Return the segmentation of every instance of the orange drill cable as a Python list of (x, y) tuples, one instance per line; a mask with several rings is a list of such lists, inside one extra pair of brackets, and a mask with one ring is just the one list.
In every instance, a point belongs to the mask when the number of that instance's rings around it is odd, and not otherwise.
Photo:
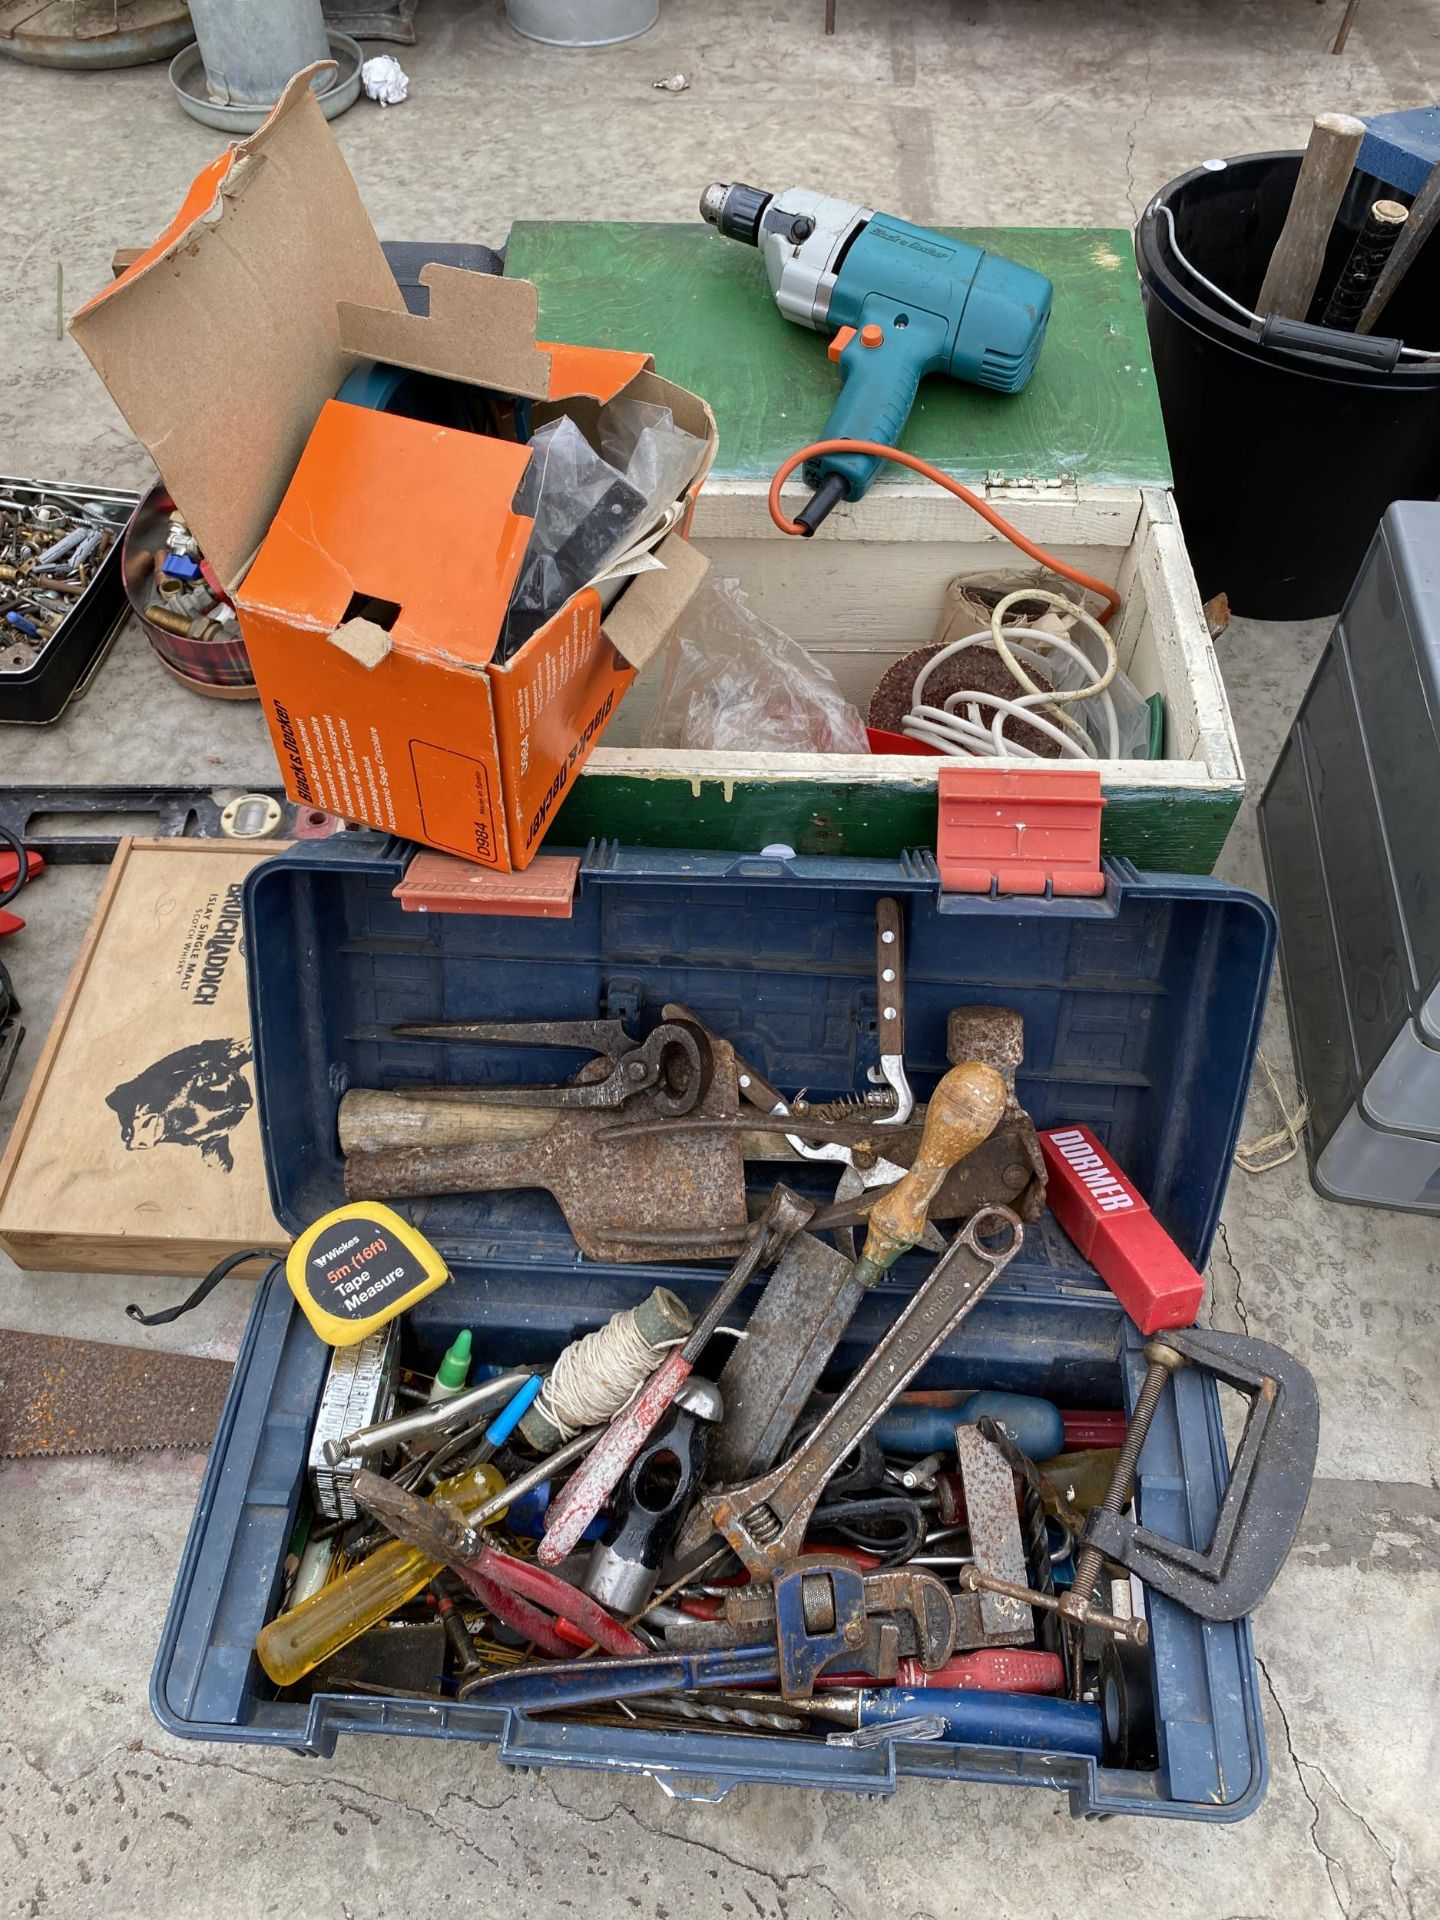
[(776, 472), (770, 484), (768, 500), (771, 519), (785, 534), (806, 536), (806, 530), (800, 523), (786, 518), (780, 499), (782, 487), (796, 468), (813, 459), (835, 453), (857, 454), (889, 460), (917, 472), (964, 502), (1027, 556), (1077, 585), (1102, 597), (1107, 604), (1100, 624), (1107, 625), (1122, 603), (1119, 594), (1104, 582), (1061, 561), (1023, 536), (979, 495), (932, 464), (898, 448), (863, 440), (829, 439), (805, 447), (788, 457)]

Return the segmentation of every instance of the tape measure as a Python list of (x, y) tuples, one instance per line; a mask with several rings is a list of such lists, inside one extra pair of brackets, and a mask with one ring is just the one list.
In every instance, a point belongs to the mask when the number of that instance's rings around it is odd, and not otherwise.
[(318, 1335), (333, 1346), (353, 1346), (442, 1285), (449, 1277), (445, 1264), (423, 1235), (389, 1208), (377, 1203), (359, 1203), (342, 1207), (322, 1217), (297, 1238), (286, 1257), (287, 1280), (301, 1308)]

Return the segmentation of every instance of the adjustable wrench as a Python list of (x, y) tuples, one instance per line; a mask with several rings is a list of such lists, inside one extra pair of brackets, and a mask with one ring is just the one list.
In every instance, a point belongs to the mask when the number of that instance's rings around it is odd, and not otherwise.
[(790, 1238), (803, 1227), (812, 1210), (809, 1203), (782, 1185), (775, 1187), (766, 1213), (753, 1225), (745, 1250), (717, 1289), (683, 1345), (672, 1351), (618, 1412), (581, 1468), (573, 1475), (546, 1514), (546, 1530), (535, 1556), (542, 1565), (555, 1566), (574, 1548), (682, 1387), (721, 1321), (762, 1267), (777, 1259)]
[[(722, 1533), (754, 1579), (770, 1577), (799, 1553), (810, 1518), (830, 1477), (959, 1324), (1019, 1250), (1025, 1233), (1019, 1218), (1007, 1208), (992, 1205), (977, 1212), (957, 1236), (900, 1315), (799, 1449), (777, 1468), (738, 1487), (716, 1490), (701, 1503), (713, 1530)], [(1004, 1236), (998, 1249), (984, 1244), (986, 1235)]]
[[(772, 1465), (828, 1363), (864, 1293), (902, 1253), (923, 1240), (929, 1202), (952, 1166), (990, 1133), (1001, 1113), (1005, 1096), (1002, 1080), (992, 1069), (973, 1063), (950, 1069), (928, 1104), (924, 1133), (910, 1170), (871, 1209), (862, 1256), (849, 1267), (814, 1241), (795, 1240), (790, 1257), (778, 1267), (755, 1311), (755, 1338), (737, 1346), (720, 1378), (728, 1412), (711, 1453), (716, 1479), (736, 1482)], [(699, 1543), (704, 1516), (695, 1516), (682, 1533), (686, 1543)]]

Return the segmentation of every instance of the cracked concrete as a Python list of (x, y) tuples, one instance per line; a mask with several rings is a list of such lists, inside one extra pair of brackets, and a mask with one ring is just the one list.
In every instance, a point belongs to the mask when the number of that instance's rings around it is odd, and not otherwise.
[(1310, 1841), (1324, 1862), (1336, 1906), (1345, 1920), (1355, 1920), (1356, 1915), (1394, 1915), (1396, 1920), (1412, 1920), (1415, 1909), (1396, 1872), (1397, 1859), (1365, 1817), (1346, 1801), (1318, 1764), (1297, 1754), (1287, 1715), (1263, 1660), (1259, 1662), (1270, 1700), (1283, 1730), (1285, 1751), (1314, 1816), (1310, 1829)]
[[(1255, 1619), (1271, 1754), (1270, 1793), (1259, 1812), (1236, 1828), (1125, 1820), (1078, 1827), (1052, 1795), (910, 1782), (892, 1801), (737, 1789), (718, 1807), (667, 1801), (649, 1780), (566, 1772), (510, 1774), (484, 1749), (349, 1739), (324, 1763), (265, 1748), (184, 1746), (161, 1732), (146, 1707), (148, 1670), (204, 1462), (195, 1456), (19, 1463), (0, 1468), (0, 1643), (7, 1710), (0, 1746), (2, 1910), (20, 1916), (409, 1915), (438, 1905), (674, 1920), (1089, 1916), (1127, 1904), (1148, 1915), (1421, 1920), (1440, 1911), (1436, 1658), (1440, 1605), (1440, 1410), (1436, 1232), (1429, 1221), (1324, 1204), (1295, 1161), (1265, 1176), (1234, 1174), (1211, 1266), (1205, 1322), (1282, 1342), (1315, 1371), (1324, 1407), (1318, 1481), (1294, 1554)], [(1425, 103), (1440, 72), (1440, 16), (1430, 0), (1365, 0), (1345, 59), (1328, 56), (1341, 1), (1101, 0), (1082, 10), (1047, 0), (840, 0), (838, 37), (821, 36), (822, 0), (664, 0), (661, 27), (634, 46), (570, 59), (517, 40), (494, 1), (421, 0), (409, 103), (386, 113), (359, 105), (336, 128), (380, 232), (499, 241), (515, 217), (689, 219), (705, 179), (810, 180), (923, 221), (1129, 225), (1151, 190), (1208, 155), (1297, 144), (1320, 107), (1370, 112)], [(72, 307), (103, 282), (112, 247), (153, 235), (218, 139), (174, 109), (160, 68), (82, 77), (1, 68), (0, 435), (9, 469), (136, 483), (146, 463), (75, 348), (53, 338), (56, 260)], [(274, 767), (253, 707), (198, 703), (163, 679), (133, 630), (60, 727), (0, 736), (0, 779), (270, 780)], [(174, 1280), (20, 1274), (0, 1260), (0, 1323), (226, 1355), (237, 1349), (250, 1289), (227, 1284), (202, 1319), (139, 1333), (122, 1307), (173, 1300)], [(1218, 870), (1237, 884), (1262, 887), (1253, 805), (1325, 636), (1325, 625), (1236, 622), (1218, 643), (1253, 788)], [(98, 868), (53, 869), (5, 949), (32, 1030), (0, 1118), (8, 1125), (101, 882)], [(1263, 1045), (1288, 1093), (1289, 1053), (1278, 986), (1267, 1009)], [(1251, 1095), (1247, 1139), (1277, 1124), (1264, 1090)], [(680, 69), (693, 79), (689, 94), (654, 94), (649, 81)]]

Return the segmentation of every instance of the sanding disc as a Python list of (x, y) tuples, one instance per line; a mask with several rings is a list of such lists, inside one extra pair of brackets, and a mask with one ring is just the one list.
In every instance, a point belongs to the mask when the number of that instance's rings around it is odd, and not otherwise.
[[(942, 707), (949, 695), (965, 689), (1013, 698), (1024, 692), (993, 647), (979, 645), (954, 656), (931, 676), (925, 687), (926, 704)], [(919, 648), (894, 663), (881, 678), (871, 699), (867, 722), (871, 727), (902, 733), (901, 720), (911, 707), (914, 681), (924, 665), (942, 650), (938, 643)], [(1046, 758), (1060, 758), (1060, 744), (1024, 722), (1012, 720), (1006, 726), (1006, 738)], [(1046, 693), (1054, 689), (1041, 673), (1027, 668), (1036, 686)], [(982, 719), (993, 717), (994, 708), (981, 708)]]

